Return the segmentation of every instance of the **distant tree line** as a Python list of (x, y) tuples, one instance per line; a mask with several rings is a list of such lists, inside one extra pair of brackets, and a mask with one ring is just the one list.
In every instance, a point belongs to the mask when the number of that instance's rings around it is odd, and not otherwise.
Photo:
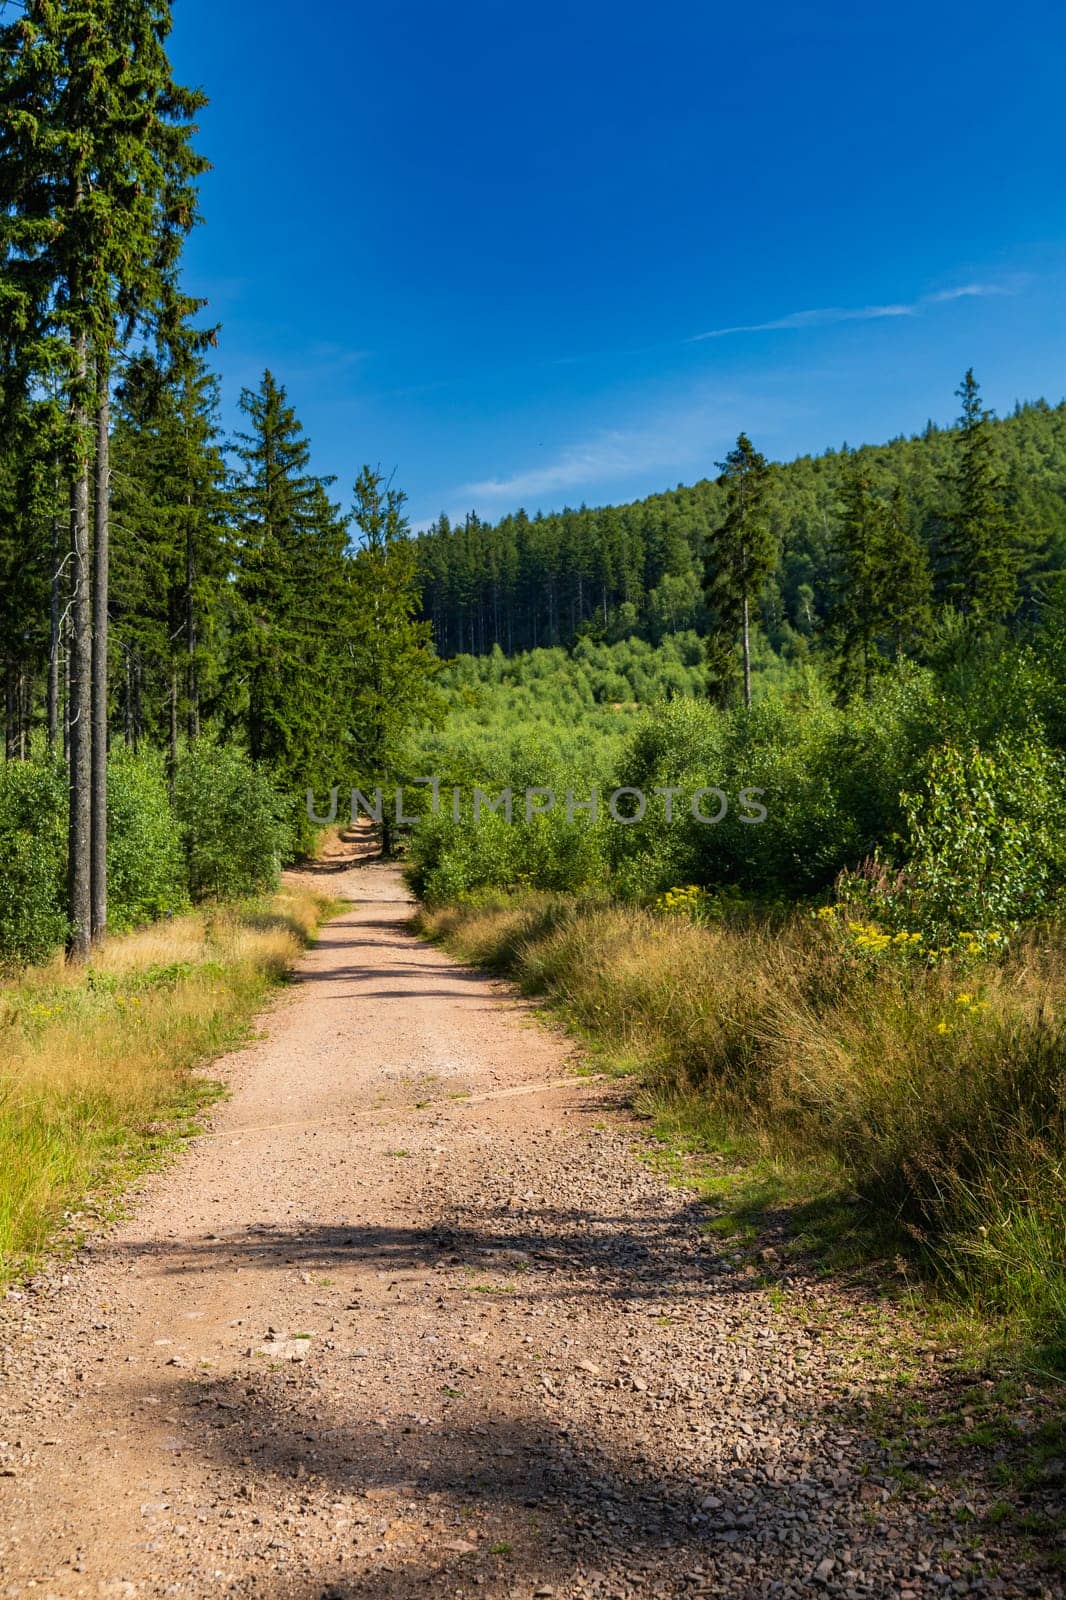
[(1066, 567), (1066, 405), (1022, 404), (1004, 420), (985, 412), (972, 371), (960, 387), (961, 415), (957, 428), (926, 427), (919, 436), (770, 466), (743, 435), (716, 477), (627, 505), (530, 516), (523, 510), (490, 525), (473, 514), (457, 525), (443, 516), (417, 540), (424, 613), (440, 654), (514, 652), (594, 638), (642, 637), (655, 644), (677, 630), (694, 628), (705, 638), (724, 693), (742, 677), (744, 609), (776, 652), (793, 657), (816, 647), (832, 656), (842, 689), (867, 684), (879, 661), (919, 649), (930, 617), (945, 606), (984, 622), (1022, 622), (1034, 616), (1056, 575)]

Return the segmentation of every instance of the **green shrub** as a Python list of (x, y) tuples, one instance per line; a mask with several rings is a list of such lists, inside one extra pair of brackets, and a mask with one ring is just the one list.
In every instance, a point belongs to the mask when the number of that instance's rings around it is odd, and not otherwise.
[[(648, 712), (629, 739), (618, 771), (619, 781), (651, 795), (656, 788), (671, 786), (684, 791), (667, 826), (660, 802), (651, 803), (644, 824), (613, 831), (611, 841), (616, 878), (621, 891), (647, 897), (678, 883), (693, 882), (708, 886), (736, 885), (761, 897), (781, 898), (812, 893), (832, 882), (840, 870), (867, 857), (879, 841), (897, 835), (904, 820), (899, 791), (916, 777), (934, 724), (932, 683), (928, 676), (908, 668), (884, 680), (872, 701), (839, 709), (812, 680), (799, 704), (793, 696), (771, 691), (750, 711), (721, 712), (707, 703), (681, 698)], [(686, 798), (709, 784), (723, 789), (731, 802), (725, 819), (712, 826), (693, 820)], [(743, 819), (753, 813), (739, 802), (744, 789), (760, 790), (767, 817), (757, 825)]]
[(1015, 926), (1042, 913), (1061, 881), (1064, 861), (1062, 830), (1065, 819), (1062, 760), (1036, 743), (999, 743), (990, 751), (945, 746), (930, 752), (922, 789), (902, 797), (906, 816), (907, 885), (930, 924), (985, 929)]
[(603, 882), (605, 870), (603, 822), (595, 825), (578, 812), (573, 822), (568, 821), (563, 789), (556, 791), (556, 809), (526, 822), (524, 789), (514, 788), (513, 820), (509, 823), (503, 814), (484, 810), (476, 824), (472, 817), (472, 796), (466, 795), (460, 822), (447, 811), (422, 818), (413, 836), (409, 880), (416, 893), (434, 905), (445, 904), (486, 888), (534, 884), (553, 891), (572, 892)]
[(8, 761), (0, 764), (0, 968), (42, 960), (65, 941), (67, 925), (64, 909), (65, 891), (66, 827), (68, 798), (66, 771), (59, 763), (40, 761)]
[(108, 920), (111, 932), (124, 932), (140, 924), (187, 909), (188, 902), (187, 872), (179, 826), (169, 801), (162, 758), (152, 750), (137, 754), (121, 748), (114, 750), (108, 763), (108, 867), (109, 889)]
[(225, 899), (254, 893), (274, 886), (291, 843), (286, 801), (279, 795), (266, 774), (239, 748), (202, 739), (180, 759), (175, 786), (175, 810), (187, 859), (190, 889), (196, 899)]
[[(839, 706), (811, 665), (760, 677), (756, 706), (722, 711), (698, 694), (701, 642), (693, 635), (676, 635), (656, 649), (631, 638), (609, 645), (583, 637), (570, 653), (542, 649), (517, 658), (462, 658), (444, 671), (455, 709), (448, 726), (412, 747), (410, 771), (439, 773), (446, 786), (551, 784), (560, 792), (635, 786), (650, 799), (645, 819), (629, 827), (607, 822), (591, 841), (586, 822), (568, 830), (556, 817), (519, 841), (490, 836), (472, 842), (442, 821), (415, 850), (435, 873), (432, 898), (528, 880), (543, 888), (581, 886), (581, 873), (591, 869), (621, 898), (647, 901), (678, 883), (735, 888), (765, 904), (816, 894), (874, 857), (889, 877), (902, 874), (930, 900), (928, 913), (910, 903), (902, 924), (931, 930), (934, 917), (958, 927), (1042, 915), (1063, 879), (1062, 776), (1055, 751), (1061, 725), (1061, 657), (1047, 641), (1031, 650), (1003, 637), (980, 641), (946, 631), (932, 668), (899, 663), (877, 679), (871, 697)], [(966, 778), (930, 754), (941, 746), (994, 752), (996, 773)], [(729, 814), (714, 826), (693, 819), (687, 797), (711, 785), (729, 795)], [(979, 872), (966, 890), (962, 833), (971, 825), (983, 829)], [(739, 796), (743, 788), (761, 790), (767, 819), (753, 826)], [(690, 692), (637, 708), (631, 699), (680, 687), (688, 679)], [(984, 802), (966, 788), (971, 780), (989, 793), (995, 817), (969, 815)], [(682, 790), (669, 825), (657, 788)]]

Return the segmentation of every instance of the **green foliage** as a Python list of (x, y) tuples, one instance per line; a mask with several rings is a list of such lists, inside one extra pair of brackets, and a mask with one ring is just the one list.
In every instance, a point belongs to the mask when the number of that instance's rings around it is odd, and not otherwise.
[[(529, 833), (517, 822), (505, 837), (483, 819), (480, 827), (443, 820), (418, 827), (413, 844), (419, 885), (432, 883), (432, 897), (444, 900), (453, 881), (461, 890), (528, 881), (542, 888), (572, 888), (603, 881), (624, 898), (648, 899), (679, 883), (737, 887), (765, 898), (782, 899), (819, 890), (903, 826), (900, 791), (906, 779), (916, 778), (934, 726), (934, 688), (929, 675), (905, 668), (880, 683), (869, 705), (840, 710), (813, 680), (802, 697), (769, 692), (752, 710), (720, 711), (706, 701), (683, 697), (656, 705), (624, 725), (621, 741), (613, 731), (570, 744), (562, 732), (554, 740), (513, 737), (497, 746), (488, 771), (475, 771), (470, 761), (443, 765), (464, 787), (465, 816), (475, 783), (513, 787), (519, 811), (526, 787), (550, 787), (558, 806)], [(621, 787), (640, 790), (649, 800), (643, 819), (627, 824), (608, 819), (606, 796)], [(720, 789), (729, 802), (726, 816), (716, 824), (697, 819), (691, 801), (704, 789)], [(564, 798), (568, 788), (584, 800), (594, 786), (602, 792), (597, 827), (581, 812), (566, 822)], [(716, 815), (722, 802), (711, 794), (699, 804), (703, 817)]]
[(941, 588), (946, 599), (979, 624), (997, 623), (1014, 614), (1018, 598), (1017, 562), (1008, 523), (1005, 484), (1000, 465), (998, 443), (992, 432), (990, 414), (983, 408), (973, 370), (969, 368), (957, 393), (963, 408), (959, 423), (959, 445), (950, 480), (955, 499), (945, 516), (940, 544)]
[(217, 711), (221, 695), (223, 632), (229, 621), (226, 582), (232, 560), (227, 475), (218, 426), (218, 383), (195, 354), (169, 366), (143, 354), (129, 363), (117, 393), (112, 455), (114, 470), (111, 579), (112, 634), (122, 666), (119, 696), (123, 729), (130, 743), (170, 744), (172, 695), (175, 701), (174, 728), (196, 738), (203, 707)]
[(429, 625), (417, 619), (418, 606), (416, 554), (403, 513), (404, 496), (373, 469), (365, 465), (356, 484), (353, 519), (361, 540), (348, 568), (349, 628), (346, 651), (349, 733), (352, 768), (364, 787), (395, 778), (400, 760), (402, 740), (412, 723), (434, 713), (437, 705), (431, 684), (437, 664), (431, 652)]
[(999, 742), (989, 751), (943, 746), (930, 752), (919, 791), (902, 795), (906, 826), (904, 884), (930, 926), (979, 930), (1012, 928), (1043, 913), (1066, 876), (1066, 848), (1063, 843), (1066, 820), (1066, 771), (1062, 759), (1035, 742)]
[(0, 764), (0, 969), (44, 959), (65, 940), (67, 926), (64, 912), (67, 802), (66, 770), (56, 762), (10, 761)]
[(867, 465), (857, 457), (844, 488), (844, 511), (837, 539), (828, 610), (828, 632), (836, 658), (834, 675), (845, 696), (853, 690), (869, 696), (874, 676), (887, 659), (898, 658), (923, 642), (930, 623), (931, 583), (925, 552), (910, 526), (906, 504), (898, 484), (890, 500), (876, 495)]
[[(813, 681), (802, 698), (770, 693), (751, 711), (717, 712), (709, 706), (681, 701), (656, 710), (635, 733), (618, 769), (618, 780), (650, 794), (659, 787), (680, 789), (672, 825), (665, 824), (663, 807), (650, 808), (645, 824), (612, 831), (611, 842), (619, 885), (641, 899), (687, 881), (714, 888), (732, 884), (764, 898), (784, 899), (822, 889), (845, 866), (866, 856), (877, 841), (897, 833), (902, 819), (899, 792), (904, 774), (914, 772), (931, 731), (933, 687), (929, 676), (908, 669), (885, 678), (869, 703), (841, 711)], [(718, 787), (730, 800), (722, 821), (710, 826), (695, 819), (687, 798), (704, 786)], [(710, 798), (704, 814), (714, 814), (720, 803)], [(765, 808), (765, 820), (756, 823), (757, 807)]]
[(777, 534), (768, 512), (772, 481), (770, 465), (743, 432), (720, 467), (725, 499), (723, 520), (710, 539), (705, 556), (705, 589), (711, 620), (709, 658), (719, 680), (719, 692), (723, 699), (728, 689), (731, 647), (736, 645), (738, 631), (741, 637), (745, 705), (752, 705), (750, 615), (777, 561)]
[(279, 794), (265, 771), (235, 745), (220, 745), (204, 738), (187, 751), (179, 763), (175, 785), (175, 810), (186, 854), (190, 888), (196, 900), (234, 898), (273, 887), (291, 844), (290, 826), (291, 802)]
[[(61, 764), (37, 760), (0, 764), (0, 966), (43, 960), (62, 944), (67, 930), (64, 912), (67, 802), (67, 771)], [(112, 924), (118, 932), (187, 906), (186, 870), (176, 822), (169, 804), (160, 758), (150, 751), (136, 756), (119, 748), (109, 762), (109, 871), (112, 895)]]
[(266, 762), (291, 801), (291, 822), (299, 834), (305, 823), (304, 796), (309, 786), (329, 787), (343, 772), (345, 724), (338, 670), (350, 622), (345, 561), (346, 531), (338, 510), (327, 498), (327, 482), (308, 473), (309, 445), (284, 391), (267, 371), (257, 391), (243, 390), (240, 405), (249, 419), (249, 432), (241, 437), (242, 481), (238, 489), (239, 553), (235, 591), (235, 641), (247, 688), (243, 716), (252, 760)]
[(162, 757), (154, 750), (136, 755), (120, 748), (113, 752), (109, 761), (108, 802), (109, 836), (108, 840), (109, 926), (118, 933), (166, 915), (173, 915), (188, 907), (186, 863), (179, 826), (169, 801)]
[[(464, 789), (549, 784), (560, 793), (635, 787), (650, 799), (645, 819), (628, 826), (603, 822), (594, 842), (605, 863), (604, 885), (621, 897), (648, 900), (678, 884), (728, 888), (777, 902), (820, 892), (876, 855), (881, 864), (869, 877), (907, 897), (892, 925), (960, 928), (1026, 920), (1050, 907), (1064, 882), (1062, 738), (1066, 651), (1054, 649), (1055, 621), (1029, 647), (953, 620), (941, 628), (931, 649), (932, 667), (885, 663), (865, 699), (836, 704), (818, 673), (808, 667), (763, 677), (754, 708), (723, 711), (691, 693), (645, 704), (602, 700), (620, 675), (631, 693), (653, 693), (674, 670), (698, 682), (706, 667), (684, 665), (671, 654), (684, 639), (668, 641), (657, 651), (637, 639), (615, 647), (580, 640), (571, 655), (543, 650), (508, 661), (500, 652), (450, 663), (441, 675), (451, 712), (443, 730), (424, 733), (407, 755), (409, 772), (433, 772)], [(412, 845), (417, 864), (432, 844), (433, 895), (526, 879), (541, 887), (578, 883), (581, 874), (501, 838), (477, 842), (443, 822)], [(695, 791), (712, 785), (727, 793), (730, 809), (717, 825), (697, 822), (688, 804)], [(987, 753), (958, 760), (935, 753), (944, 745)], [(677, 789), (669, 824), (660, 789)], [(763, 823), (750, 821), (758, 804), (767, 810)]]
[[(590, 799), (590, 789), (548, 743), (537, 736), (514, 739), (507, 749), (507, 769), (496, 783), (485, 774), (461, 788), (457, 818), (451, 793), (442, 794), (439, 813), (422, 818), (413, 836), (410, 878), (415, 891), (433, 903), (442, 904), (487, 887), (535, 884), (558, 891), (590, 890), (605, 881), (607, 823), (579, 806)], [(506, 788), (511, 790), (510, 821), (504, 804), (492, 809)], [(527, 790), (547, 790), (527, 802)], [(572, 790), (573, 807), (568, 806), (567, 790)]]

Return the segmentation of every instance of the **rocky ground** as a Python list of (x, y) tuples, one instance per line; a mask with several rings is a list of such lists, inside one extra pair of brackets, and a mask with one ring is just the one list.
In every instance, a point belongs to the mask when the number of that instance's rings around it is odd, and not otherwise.
[[(221, 1064), (234, 1093), (180, 1160), (145, 1186), (126, 1221), (63, 1265), (9, 1295), (0, 1308), (0, 1594), (9, 1596), (542, 1597), (1057, 1595), (1061, 1586), (1035, 1550), (984, 1516), (999, 1492), (982, 1455), (934, 1429), (903, 1450), (883, 1437), (876, 1410), (910, 1337), (883, 1305), (820, 1281), (776, 1256), (710, 1239), (699, 1205), (640, 1160), (615, 1084), (572, 1074), (571, 1048), (503, 988), (410, 936), (404, 890), (394, 869), (337, 862), (322, 883), (354, 902), (323, 934), (252, 1047)], [(929, 1365), (929, 1390), (951, 1382)]]

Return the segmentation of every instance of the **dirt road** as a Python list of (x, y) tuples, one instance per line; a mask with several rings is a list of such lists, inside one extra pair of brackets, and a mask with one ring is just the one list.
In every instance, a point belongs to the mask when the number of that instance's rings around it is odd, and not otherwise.
[(234, 1094), (180, 1161), (148, 1184), (129, 1219), (90, 1250), (4, 1301), (0, 1316), (0, 1594), (12, 1596), (558, 1596), (1053, 1594), (1022, 1555), (964, 1520), (963, 1501), (981, 1493), (947, 1459), (915, 1460), (903, 1489), (863, 1421), (862, 1399), (887, 1338), (875, 1309), (820, 1286), (757, 1269), (706, 1238), (695, 1203), (640, 1163), (611, 1085), (571, 1075), (570, 1047), (502, 989), (411, 937), (402, 882), (392, 869), (367, 865), (327, 880), (355, 903), (328, 928), (264, 1023), (262, 1040), (222, 1064)]

